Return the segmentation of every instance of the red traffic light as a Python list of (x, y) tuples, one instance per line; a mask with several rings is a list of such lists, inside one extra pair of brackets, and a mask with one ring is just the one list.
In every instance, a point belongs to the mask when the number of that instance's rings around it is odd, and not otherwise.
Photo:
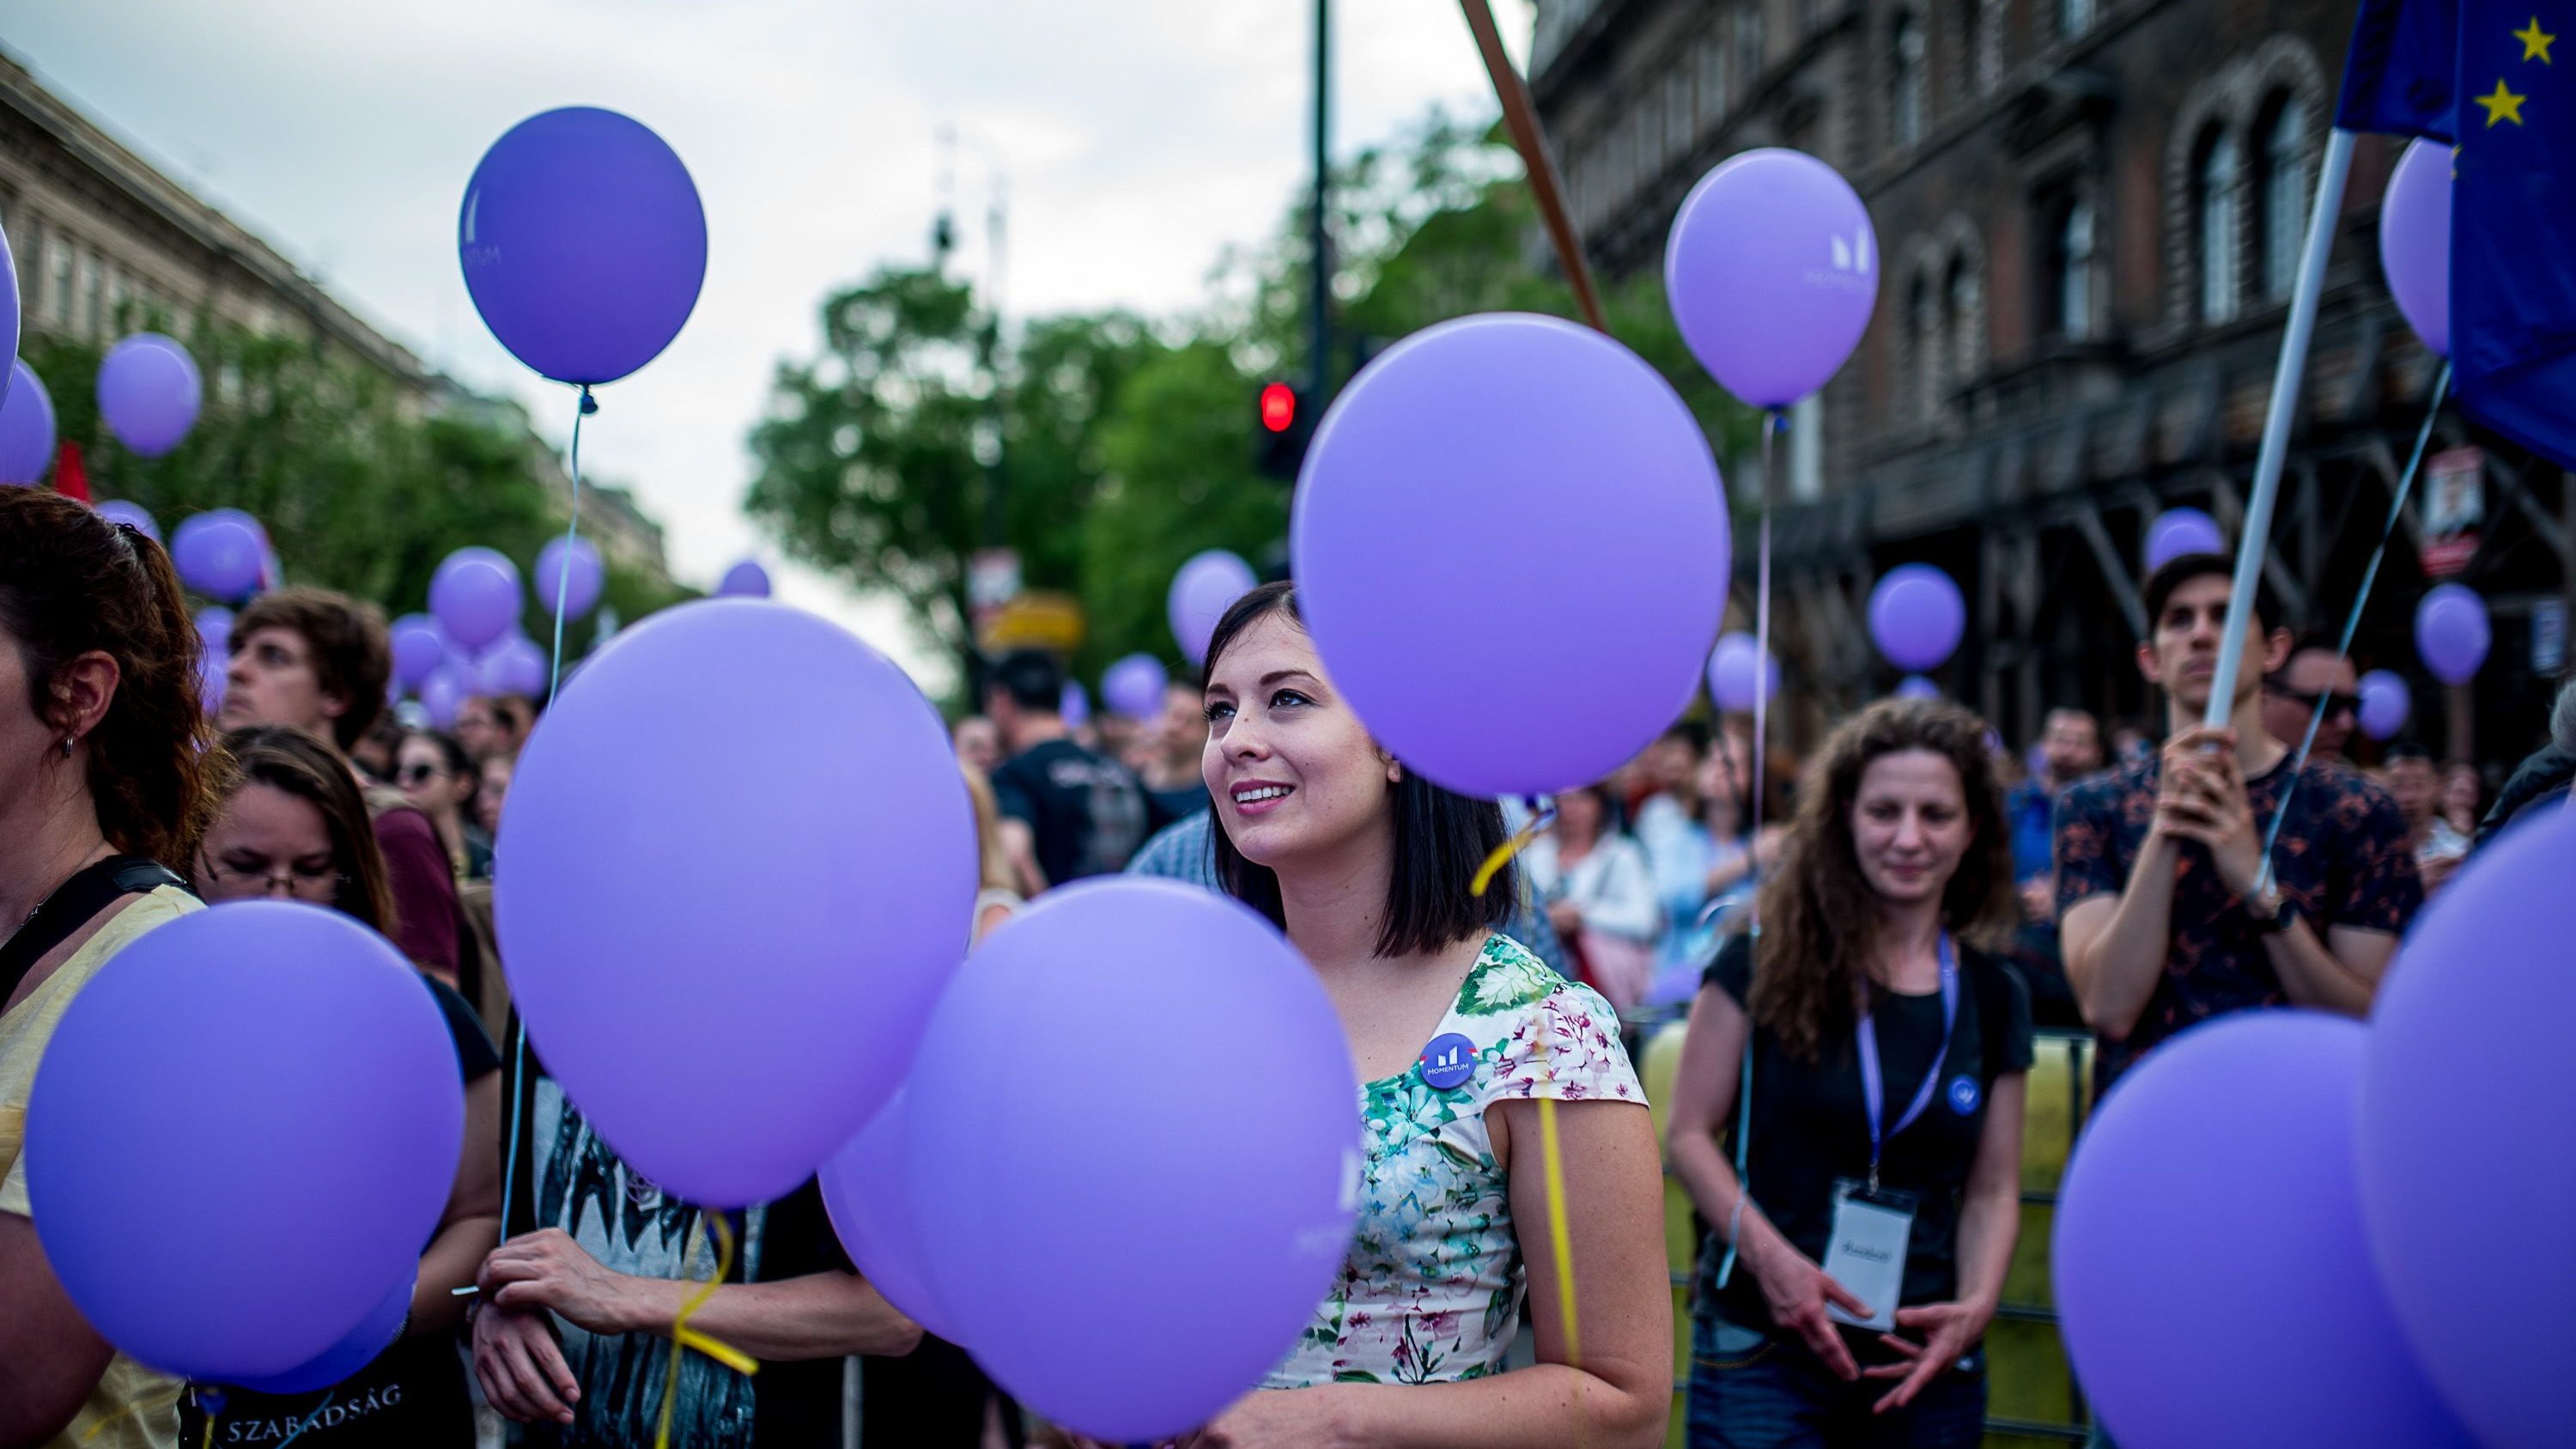
[(1297, 398), (1294, 389), (1287, 383), (1274, 381), (1264, 386), (1259, 397), (1260, 420), (1264, 428), (1273, 433), (1283, 433), (1289, 430), (1296, 420)]

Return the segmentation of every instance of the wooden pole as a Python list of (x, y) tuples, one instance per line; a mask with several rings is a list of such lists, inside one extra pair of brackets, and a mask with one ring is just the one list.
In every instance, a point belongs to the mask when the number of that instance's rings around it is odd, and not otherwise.
[(1524, 164), (1528, 187), (1585, 319), (1598, 330), (1608, 334), (1609, 330), (1581, 242), (1565, 202), (1561, 181), (1550, 155), (1526, 84), (1509, 59), (1487, 0), (1461, 0), (1462, 9), (1495, 89), (1505, 123)]

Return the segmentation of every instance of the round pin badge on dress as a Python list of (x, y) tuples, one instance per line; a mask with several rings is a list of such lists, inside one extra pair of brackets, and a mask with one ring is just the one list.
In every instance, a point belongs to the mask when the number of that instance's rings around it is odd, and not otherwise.
[(1425, 1083), (1436, 1090), (1447, 1091), (1465, 1084), (1474, 1074), (1477, 1054), (1474, 1044), (1466, 1037), (1457, 1033), (1443, 1033), (1427, 1044), (1419, 1058)]
[(1954, 1113), (1961, 1116), (1971, 1115), (1977, 1110), (1981, 1096), (1979, 1084), (1971, 1075), (1962, 1074), (1953, 1078), (1947, 1089), (1947, 1100)]

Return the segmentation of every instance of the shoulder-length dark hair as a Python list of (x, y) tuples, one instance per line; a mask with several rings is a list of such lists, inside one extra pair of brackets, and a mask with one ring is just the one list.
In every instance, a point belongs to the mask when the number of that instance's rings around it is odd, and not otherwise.
[(334, 867), (341, 880), (332, 905), (388, 938), (396, 928), (396, 913), (387, 870), (362, 793), (348, 766), (332, 747), (309, 733), (291, 726), (259, 725), (231, 730), (223, 740), (237, 767), (232, 792), (253, 784), (265, 785), (312, 803), (323, 816), (331, 843)]
[[(1394, 858), (1375, 951), (1382, 958), (1439, 950), (1471, 935), (1493, 930), (1509, 918), (1519, 887), (1517, 870), (1508, 864), (1495, 873), (1482, 897), (1470, 892), (1475, 873), (1508, 836), (1499, 804), (1447, 791), (1408, 766), (1388, 792), (1394, 819)], [(1275, 872), (1246, 859), (1234, 848), (1219, 812), (1209, 834), (1217, 881), (1221, 887), (1284, 929), (1286, 921)], [(1253, 623), (1276, 614), (1303, 628), (1292, 584), (1275, 581), (1250, 591), (1227, 610), (1211, 637), (1202, 674), (1203, 690), (1228, 647)]]
[(160, 545), (130, 527), (103, 519), (83, 504), (42, 489), (0, 487), (0, 629), (16, 640), (28, 680), (29, 704), (37, 718), (66, 729), (65, 708), (56, 691), (62, 672), (84, 653), (101, 652), (113, 659), (119, 672), (114, 695), (103, 717), (83, 742), (88, 752), (86, 783), (104, 836), (117, 849), (184, 870), (217, 803), (221, 767), (199, 693), (200, 639), (169, 557)]
[(1919, 749), (1947, 758), (1957, 773), (1972, 834), (1970, 844), (1942, 894), (1942, 922), (1957, 938), (1981, 945), (1998, 944), (2015, 919), (2010, 844), (1981, 719), (1956, 703), (1930, 700), (1884, 700), (1848, 720), (1828, 738), (1813, 765), (1813, 787), (1803, 789), (1780, 865), (1759, 892), (1760, 922), (1750, 1003), (1752, 1016), (1796, 1056), (1815, 1061), (1825, 1042), (1849, 1035), (1872, 986), (1867, 964), (1879, 915), (1875, 896), (1858, 863), (1849, 817), (1868, 764), (1885, 755)]

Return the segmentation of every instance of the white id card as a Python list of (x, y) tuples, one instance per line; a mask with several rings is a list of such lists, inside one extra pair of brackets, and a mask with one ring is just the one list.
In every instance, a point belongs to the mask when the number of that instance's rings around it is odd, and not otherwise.
[(1834, 1185), (1831, 1235), (1822, 1266), (1826, 1273), (1872, 1309), (1868, 1318), (1858, 1317), (1829, 1301), (1828, 1315), (1837, 1322), (1884, 1332), (1893, 1331), (1895, 1310), (1900, 1297), (1916, 1203), (1913, 1193), (1871, 1189), (1859, 1182), (1840, 1180)]

